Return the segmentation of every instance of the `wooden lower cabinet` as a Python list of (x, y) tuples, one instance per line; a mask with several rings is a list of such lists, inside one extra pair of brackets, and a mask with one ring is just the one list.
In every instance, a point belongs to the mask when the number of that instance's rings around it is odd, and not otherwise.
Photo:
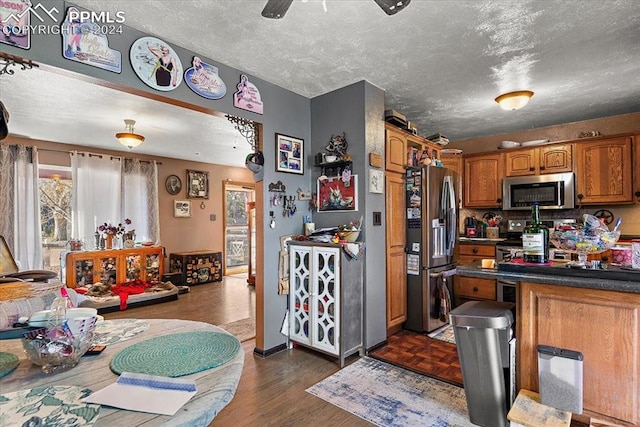
[(585, 415), (626, 426), (640, 426), (640, 294), (627, 293), (521, 282), (518, 289), (519, 293), (516, 324), (517, 332), (518, 388), (539, 391), (536, 345), (540, 344), (580, 351), (583, 355), (583, 406)]
[[(473, 300), (496, 300), (496, 280), (485, 278), (463, 277), (455, 275), (454, 278), (454, 305), (458, 306), (465, 302)], [(495, 245), (482, 245), (466, 243), (459, 244), (459, 254), (458, 265), (467, 265), (479, 262), (484, 258), (495, 258)]]
[(163, 266), (164, 259), (163, 254), (163, 248), (158, 246), (148, 247), (94, 251), (75, 251), (67, 253), (65, 259), (65, 282), (68, 287), (74, 288), (78, 286), (84, 286), (99, 282), (115, 285), (139, 279), (149, 283), (159, 282), (164, 271)]

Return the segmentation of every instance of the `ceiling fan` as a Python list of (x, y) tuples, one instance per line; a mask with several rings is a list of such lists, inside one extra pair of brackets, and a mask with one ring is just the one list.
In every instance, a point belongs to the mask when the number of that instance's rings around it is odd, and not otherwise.
[[(262, 11), (262, 16), (266, 18), (277, 19), (283, 18), (293, 1), (294, 0), (267, 0), (267, 3)], [(412, 0), (374, 0), (377, 5), (388, 15), (393, 15), (404, 9)]]

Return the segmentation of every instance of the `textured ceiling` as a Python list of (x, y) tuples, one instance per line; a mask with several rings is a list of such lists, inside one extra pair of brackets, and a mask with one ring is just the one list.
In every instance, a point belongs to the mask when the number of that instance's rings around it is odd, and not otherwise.
[[(208, 1), (204, 0), (140, 0), (134, 3), (115, 0), (75, 0), (78, 5), (97, 11), (126, 11), (126, 24), (307, 97), (314, 97), (364, 79), (386, 91), (386, 107), (402, 112), (415, 124), (422, 135), (440, 132), (455, 140), (640, 111), (640, 2), (636, 0), (505, 0), (475, 1), (415, 0), (404, 10), (389, 17), (371, 0), (295, 0), (284, 18), (279, 20), (266, 19), (259, 15), (267, 0)], [(502, 111), (493, 100), (500, 93), (527, 88), (536, 92), (529, 105), (518, 111)]]

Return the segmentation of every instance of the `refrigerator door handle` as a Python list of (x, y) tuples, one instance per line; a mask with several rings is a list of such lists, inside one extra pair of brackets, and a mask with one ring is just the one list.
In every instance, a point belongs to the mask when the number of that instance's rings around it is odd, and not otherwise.
[(446, 224), (447, 238), (446, 245), (446, 253), (452, 256), (455, 244), (457, 228), (457, 215), (455, 197), (455, 191), (451, 175), (444, 176), (441, 201), (442, 210), (446, 213), (444, 217)]

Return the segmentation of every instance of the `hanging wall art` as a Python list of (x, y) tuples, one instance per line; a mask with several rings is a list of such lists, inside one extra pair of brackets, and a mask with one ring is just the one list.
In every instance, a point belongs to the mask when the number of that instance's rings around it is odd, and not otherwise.
[(285, 135), (276, 133), (276, 150), (277, 154), (276, 163), (276, 171), (299, 174), (304, 174), (304, 155), (303, 151), (304, 147), (304, 141), (305, 140)]
[[(14, 0), (5, 2), (0, 1), (0, 27), (2, 31), (0, 34), (0, 43), (4, 43), (16, 47), (24, 49), (30, 49), (30, 45), (31, 31), (29, 30), (31, 22), (30, 18), (31, 14), (29, 11), (31, 4), (30, 0)], [(42, 6), (48, 14), (58, 10), (53, 6), (51, 11), (46, 11), (45, 6)]]
[(187, 170), (187, 198), (209, 199), (209, 173), (201, 171)]
[(259, 114), (263, 114), (263, 105), (260, 93), (257, 87), (249, 81), (247, 75), (241, 75), (240, 81), (236, 86), (238, 90), (234, 95), (234, 106), (238, 108), (250, 111)]
[(136, 40), (132, 45), (130, 51), (130, 59), (132, 67), (137, 75), (144, 83), (153, 88), (160, 91), (171, 91), (177, 88), (181, 84), (183, 76), (183, 66), (176, 52), (166, 42), (154, 37), (143, 37)]
[(358, 211), (357, 202), (358, 198), (357, 183), (357, 175), (350, 175), (346, 181), (340, 177), (328, 178), (322, 177), (317, 180), (317, 199), (316, 204), (318, 212), (331, 211)]
[(220, 99), (225, 96), (227, 89), (225, 83), (218, 74), (218, 68), (201, 60), (198, 56), (194, 56), (192, 62), (192, 66), (185, 71), (185, 82), (193, 92), (207, 99)]
[(122, 25), (110, 24), (100, 25), (90, 20), (80, 18), (80, 11), (75, 7), (69, 7), (64, 21), (62, 24), (62, 53), (64, 58), (120, 74), (122, 67), (121, 52), (110, 48), (109, 45), (108, 34), (113, 34), (117, 35), (122, 32)]

